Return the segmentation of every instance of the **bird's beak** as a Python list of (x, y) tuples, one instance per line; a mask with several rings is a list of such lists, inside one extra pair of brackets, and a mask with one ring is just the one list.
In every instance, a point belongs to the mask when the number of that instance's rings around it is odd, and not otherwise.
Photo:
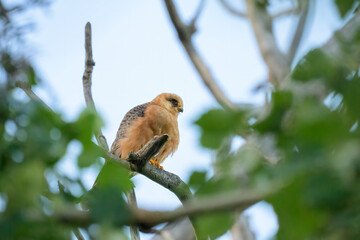
[(183, 108), (181, 107), (179, 107), (178, 110), (179, 112), (183, 112)]

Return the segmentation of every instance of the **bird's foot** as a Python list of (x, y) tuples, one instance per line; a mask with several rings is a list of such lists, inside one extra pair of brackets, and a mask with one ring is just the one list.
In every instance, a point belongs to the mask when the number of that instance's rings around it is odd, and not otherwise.
[(164, 168), (158, 163), (154, 160), (152, 159), (150, 159), (150, 163), (153, 165), (154, 165), (159, 168), (162, 169)]

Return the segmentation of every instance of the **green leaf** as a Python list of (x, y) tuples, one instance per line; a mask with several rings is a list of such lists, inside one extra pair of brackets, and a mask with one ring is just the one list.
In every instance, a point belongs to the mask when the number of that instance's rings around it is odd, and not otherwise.
[(98, 160), (102, 155), (102, 149), (94, 143), (91, 141), (87, 141), (89, 142), (83, 142), (82, 144), (83, 148), (81, 153), (78, 158), (78, 166), (81, 168), (88, 167), (97, 162), (97, 158)]
[(327, 79), (331, 79), (337, 76), (337, 67), (333, 61), (324, 53), (319, 49), (314, 49), (309, 52), (299, 63), (295, 68), (292, 74), (292, 79), (300, 81), (308, 81), (314, 79), (319, 79), (323, 78)]
[(200, 127), (202, 131), (201, 140), (201, 144), (205, 147), (213, 149), (219, 148), (224, 138), (228, 136), (233, 133), (237, 133), (245, 129), (248, 125), (245, 116), (244, 112), (240, 111), (234, 112), (217, 109), (215, 110), (211, 110), (200, 117), (195, 123)]
[(278, 218), (279, 226), (279, 230), (277, 234), (277, 239), (282, 240), (282, 239), (287, 240), (287, 239), (298, 240), (308, 239), (309, 236), (313, 235), (315, 231), (323, 225), (326, 216), (325, 212), (322, 212), (315, 209), (310, 209), (306, 198), (304, 194), (305, 183), (306, 177), (299, 177), (281, 191), (268, 199), (268, 200), (273, 206)]
[(120, 165), (106, 160), (105, 164), (101, 170), (96, 180), (96, 188), (101, 188), (109, 186), (115, 186), (120, 189), (124, 192), (129, 191), (130, 187), (134, 187), (134, 185), (130, 179), (129, 171), (125, 169)]
[(359, 1), (356, 0), (336, 0), (335, 2), (338, 10), (340, 14), (340, 15), (343, 19), (347, 14), (354, 6), (355, 3)]
[(115, 185), (108, 185), (101, 187), (97, 188), (90, 192), (88, 198), (88, 204), (92, 218), (96, 221), (115, 224), (116, 225), (123, 225), (130, 216), (130, 212), (127, 206), (123, 197), (123, 192)]
[(32, 66), (28, 66), (27, 73), (27, 80), (30, 85), (33, 86), (37, 84), (39, 80), (33, 67)]
[(18, 212), (25, 209), (30, 208), (37, 206), (39, 196), (42, 193), (46, 186), (46, 183), (43, 172), (45, 168), (43, 163), (39, 161), (28, 161), (18, 165), (13, 165), (8, 167), (6, 173), (0, 177), (0, 186), (1, 192), (5, 193), (8, 199), (7, 202), (6, 211), (8, 214), (11, 213)]
[(196, 218), (195, 222), (195, 226), (198, 237), (199, 240), (202, 239), (207, 239), (208, 236), (212, 239), (218, 238), (224, 234), (230, 229), (234, 222), (234, 218), (233, 213), (218, 213), (216, 214), (210, 214), (202, 216), (198, 218)]
[(292, 103), (292, 93), (291, 93), (287, 91), (277, 91), (279, 92), (274, 92), (272, 95), (272, 106), (271, 111), (267, 117), (264, 120), (260, 121), (254, 125), (255, 129), (261, 132), (265, 132), (269, 131), (271, 132), (275, 132), (280, 130), (284, 115), (289, 108), (291, 107)]
[(292, 137), (298, 141), (304, 146), (308, 146), (311, 148), (322, 146), (323, 147), (331, 147), (335, 144), (342, 141), (342, 137), (343, 138), (347, 136), (347, 128), (341, 116), (336, 112), (332, 112), (326, 107), (322, 104), (320, 104), (313, 100), (309, 99), (304, 101), (302, 105), (298, 106), (295, 111), (294, 118), (293, 127), (288, 130), (287, 134), (291, 134)]
[(77, 134), (77, 138), (83, 143), (87, 143), (88, 141), (92, 139), (93, 134), (98, 131), (103, 126), (103, 122), (99, 116), (93, 110), (86, 108), (80, 115), (78, 119), (73, 123), (73, 128)]
[(220, 194), (221, 192), (225, 192), (236, 189), (239, 185), (238, 181), (232, 177), (231, 176), (227, 176), (219, 177), (215, 176), (207, 181), (201, 185), (199, 187), (195, 195), (200, 197), (201, 196), (206, 196), (216, 194)]
[(205, 171), (194, 171), (190, 177), (189, 182), (188, 180), (188, 185), (191, 187), (196, 189), (204, 183), (205, 183), (206, 179), (207, 172)]

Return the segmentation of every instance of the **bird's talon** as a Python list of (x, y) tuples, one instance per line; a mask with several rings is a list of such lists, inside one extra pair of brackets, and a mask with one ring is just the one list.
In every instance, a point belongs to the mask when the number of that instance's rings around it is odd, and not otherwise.
[(155, 166), (161, 169), (163, 169), (163, 168), (159, 163), (152, 159), (150, 159), (150, 163)]

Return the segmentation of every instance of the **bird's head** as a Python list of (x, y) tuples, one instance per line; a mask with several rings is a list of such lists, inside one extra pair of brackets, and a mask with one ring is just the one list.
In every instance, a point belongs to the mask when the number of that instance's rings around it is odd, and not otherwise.
[(168, 111), (176, 116), (180, 113), (178, 112), (183, 112), (183, 102), (181, 98), (178, 95), (169, 93), (163, 93), (159, 95), (152, 101), (152, 102), (168, 110)]

